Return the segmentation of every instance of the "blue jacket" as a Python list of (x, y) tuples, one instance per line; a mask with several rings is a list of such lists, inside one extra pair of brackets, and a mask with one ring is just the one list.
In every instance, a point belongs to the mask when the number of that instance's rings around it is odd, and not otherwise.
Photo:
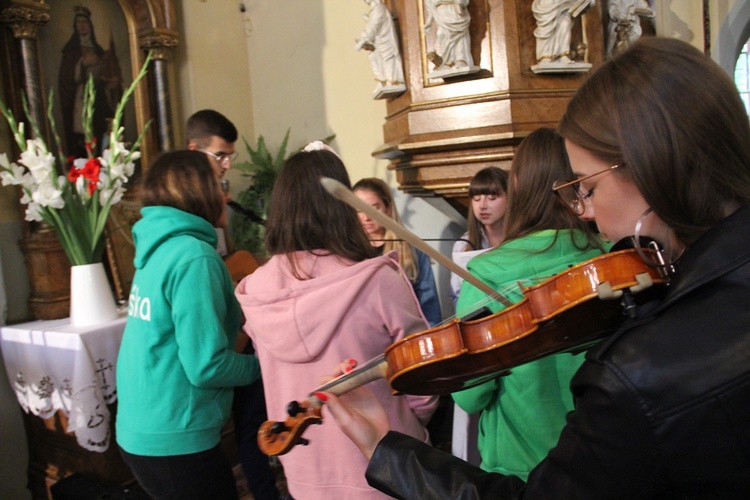
[(431, 326), (441, 323), (443, 319), (434, 275), (429, 256), (415, 248), (418, 260), (418, 276), (416, 282), (412, 283), (416, 295), (423, 313)]

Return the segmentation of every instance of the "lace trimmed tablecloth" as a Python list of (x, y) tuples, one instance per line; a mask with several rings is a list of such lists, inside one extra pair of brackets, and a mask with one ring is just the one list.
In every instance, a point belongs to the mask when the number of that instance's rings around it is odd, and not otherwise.
[(23, 410), (47, 419), (60, 410), (69, 418), (67, 431), (75, 434), (78, 444), (89, 451), (105, 452), (110, 444), (110, 413), (107, 405), (117, 401), (117, 392), (115, 382), (116, 364), (126, 318), (122, 315), (113, 321), (95, 326), (73, 327), (68, 319), (32, 322), (2, 327), (0, 331), (0, 345), (9, 381)]

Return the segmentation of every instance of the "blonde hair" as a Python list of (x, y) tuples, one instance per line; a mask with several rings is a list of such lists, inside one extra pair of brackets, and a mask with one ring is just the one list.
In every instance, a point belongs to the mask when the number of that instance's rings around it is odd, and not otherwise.
[[(416, 253), (412, 246), (398, 237), (394, 232), (387, 228), (385, 229), (383, 254), (397, 249), (399, 263), (403, 269), (408, 279), (412, 282), (416, 282), (419, 275), (419, 271)], [(400, 224), (401, 222), (390, 187), (383, 180), (376, 178), (364, 178), (357, 182), (353, 187), (353, 191), (369, 191), (378, 197), (381, 201), (393, 220)]]

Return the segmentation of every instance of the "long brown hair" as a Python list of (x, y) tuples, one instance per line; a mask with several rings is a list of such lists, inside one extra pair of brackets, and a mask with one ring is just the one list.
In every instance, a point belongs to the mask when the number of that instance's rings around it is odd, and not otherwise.
[[(470, 199), (476, 196), (484, 195), (507, 196), (508, 190), (508, 172), (497, 167), (491, 166), (478, 171), (471, 180), (469, 185), (468, 194)], [(470, 205), (467, 221), (469, 243), (465, 249), (465, 251), (482, 249), (483, 224), (477, 219), (471, 206)]]
[[(397, 249), (399, 262), (410, 282), (416, 282), (418, 277), (419, 269), (415, 252), (411, 245), (401, 239), (394, 232), (385, 227), (383, 254)], [(400, 224), (401, 222), (390, 187), (385, 181), (377, 178), (363, 178), (354, 185), (353, 191), (369, 191), (378, 197), (381, 201), (393, 220)]]
[(678, 239), (688, 245), (724, 217), (732, 204), (747, 205), (750, 201), (750, 126), (747, 113), (732, 79), (714, 62), (697, 49), (682, 41), (668, 38), (644, 37), (618, 56), (605, 63), (585, 82), (571, 101), (559, 127), (562, 136), (610, 164), (623, 164), (612, 175), (622, 175), (633, 181), (655, 213), (673, 229)]
[[(587, 248), (599, 247), (599, 243), (588, 224), (570, 213), (556, 199), (551, 190), (552, 185), (555, 180), (572, 178), (572, 171), (568, 163), (562, 138), (552, 128), (539, 128), (527, 136), (521, 143), (516, 151), (511, 170), (512, 187), (509, 191), (509, 197), (505, 229), (506, 241), (522, 237), (537, 231), (544, 230), (576, 229), (587, 235)], [(579, 239), (572, 237), (573, 244), (579, 245)]]
[[(302, 151), (287, 159), (276, 180), (269, 205), (265, 238), (266, 246), (270, 254), (290, 254), (295, 251), (322, 252), (328, 254), (333, 254), (358, 262), (372, 257), (375, 253), (359, 221), (355, 210), (325, 191), (320, 182), (321, 177), (328, 177), (336, 180), (348, 187), (352, 186), (344, 165), (336, 154), (325, 150)], [(291, 265), (296, 277), (302, 279), (297, 273), (294, 261), (289, 255)]]
[(213, 225), (218, 225), (225, 208), (219, 181), (205, 154), (197, 151), (183, 150), (163, 153), (156, 158), (146, 171), (141, 190), (141, 201), (144, 206), (170, 206), (203, 218)]

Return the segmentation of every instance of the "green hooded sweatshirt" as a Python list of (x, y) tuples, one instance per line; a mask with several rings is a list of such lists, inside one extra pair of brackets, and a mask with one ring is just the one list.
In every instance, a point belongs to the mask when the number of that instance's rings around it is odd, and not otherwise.
[[(469, 414), (480, 412), (478, 445), (482, 469), (527, 479), (529, 473), (557, 443), (567, 413), (574, 408), (569, 386), (571, 378), (583, 362), (583, 354), (573, 355), (564, 353), (550, 356), (512, 369), (509, 375), (493, 379), (473, 388), (454, 393), (453, 400)], [(469, 261), (467, 270), (514, 303), (524, 298), (518, 282), (527, 287), (537, 284), (575, 264), (601, 255), (601, 250), (594, 248), (582, 250), (576, 247), (586, 247), (586, 237), (581, 233), (575, 233), (577, 245), (573, 244), (570, 230), (543, 230), (508, 242)], [(495, 300), (488, 301), (486, 295), (464, 280), (457, 304), (457, 316), (462, 317), (485, 305), (495, 313), (505, 308)]]
[(227, 269), (215, 249), (217, 238), (215, 229), (205, 219), (172, 207), (155, 206), (142, 208), (143, 218), (133, 226), (136, 271), (129, 297), (128, 316), (117, 364), (118, 411), (116, 422), (117, 443), (128, 453), (146, 456), (166, 456), (196, 453), (210, 449), (219, 443), (221, 429), (230, 415), (234, 386), (250, 384), (260, 377), (259, 365), (256, 357), (234, 353), (235, 341), (241, 325), (241, 312), (233, 292), (233, 285)]

